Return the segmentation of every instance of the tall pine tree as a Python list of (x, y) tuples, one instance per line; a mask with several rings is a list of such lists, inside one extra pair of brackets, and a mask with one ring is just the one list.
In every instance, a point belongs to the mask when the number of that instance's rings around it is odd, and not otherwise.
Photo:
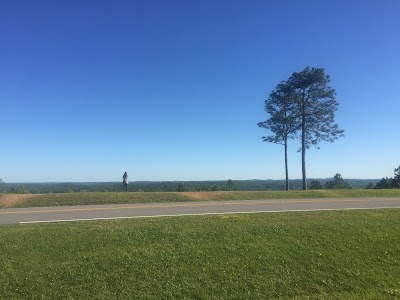
[(335, 90), (329, 84), (331, 79), (325, 73), (324, 68), (312, 68), (308, 67), (300, 72), (294, 72), (288, 80), (280, 83), (265, 102), (265, 110), (270, 116), (268, 120), (258, 123), (258, 127), (268, 129), (273, 135), (262, 137), (264, 141), (283, 145), (285, 150), (286, 191), (289, 189), (288, 172), (288, 164), (287, 153), (288, 139), (296, 137), (299, 132), (301, 141), (303, 189), (307, 191), (306, 161), (306, 150), (313, 146), (318, 148), (318, 144), (322, 141), (332, 142), (344, 135), (344, 130), (341, 130), (335, 122), (335, 113), (337, 109), (338, 103), (335, 98)]
[(324, 68), (311, 68), (307, 67), (303, 71), (293, 73), (287, 82), (293, 94), (292, 98), (295, 103), (295, 119), (299, 121), (299, 128), (301, 139), (302, 169), (303, 189), (307, 191), (306, 170), (306, 150), (313, 146), (317, 146), (322, 141), (332, 142), (338, 138), (344, 135), (344, 130), (340, 130), (337, 124), (335, 124), (335, 113), (337, 109), (338, 103), (335, 99), (335, 90), (329, 84), (331, 79), (325, 73)]
[(272, 91), (265, 103), (265, 111), (271, 116), (268, 120), (258, 123), (259, 127), (267, 129), (273, 133), (272, 135), (262, 137), (263, 141), (273, 143), (284, 145), (286, 185), (286, 190), (289, 190), (288, 161), (287, 155), (288, 139), (293, 138), (296, 130), (296, 123), (294, 118), (295, 114), (295, 102), (293, 97), (293, 93), (290, 86), (284, 81), (277, 85), (276, 89)]

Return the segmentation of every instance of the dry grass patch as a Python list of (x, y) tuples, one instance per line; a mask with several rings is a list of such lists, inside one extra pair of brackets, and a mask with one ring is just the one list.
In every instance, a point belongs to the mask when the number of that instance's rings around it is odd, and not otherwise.
[(203, 201), (211, 200), (216, 198), (220, 198), (220, 196), (229, 194), (231, 192), (218, 191), (214, 191), (212, 192), (185, 192), (179, 193), (182, 195), (193, 199), (194, 200), (205, 200)]
[(35, 195), (31, 194), (0, 194), (0, 208), (8, 208), (15, 207), (27, 202), (31, 199), (35, 197)]

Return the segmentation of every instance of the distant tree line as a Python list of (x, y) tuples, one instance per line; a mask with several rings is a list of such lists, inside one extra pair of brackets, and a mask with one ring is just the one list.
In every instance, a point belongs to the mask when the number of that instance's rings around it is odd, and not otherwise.
[(400, 188), (400, 165), (399, 167), (394, 169), (394, 177), (390, 177), (390, 178), (387, 177), (383, 178), (376, 184), (375, 188), (378, 189), (396, 189)]
[[(400, 189), (400, 166), (394, 169), (394, 177), (387, 177), (383, 178), (379, 181), (374, 184), (373, 182), (369, 182), (365, 187), (367, 189)], [(319, 180), (314, 180), (311, 182), (310, 189), (347, 189), (352, 188), (351, 184), (342, 178), (341, 174), (336, 174), (333, 179), (333, 180), (326, 182), (323, 186)]]
[(323, 186), (319, 180), (314, 180), (311, 182), (310, 189), (315, 190), (327, 188), (325, 189), (350, 189), (352, 188), (351, 185), (342, 178), (341, 174), (337, 173), (333, 178), (333, 180), (331, 180), (325, 183), (324, 186)]
[[(228, 181), (210, 181), (164, 182), (131, 182), (130, 185), (131, 191), (142, 192), (183, 192), (206, 191), (235, 191), (240, 189), (245, 190), (250, 190), (254, 188), (258, 190), (267, 188), (263, 184), (259, 183), (255, 184), (247, 184), (253, 181), (240, 181), (240, 185), (236, 186), (233, 180), (229, 179)], [(24, 194), (31, 193), (35, 194), (44, 193), (65, 193), (88, 192), (118, 192), (122, 191), (122, 187), (120, 183), (114, 182), (100, 182), (78, 183), (28, 183), (24, 184), (12, 183), (5, 183), (0, 178), (0, 193), (19, 194)], [(280, 189), (280, 183), (270, 181), (271, 189)]]
[[(285, 190), (286, 180), (234, 180), (229, 179), (228, 181), (188, 181), (178, 182), (174, 181), (166, 182), (155, 182), (133, 181), (129, 184), (131, 192), (188, 192), (211, 191), (281, 191)], [(90, 192), (122, 192), (122, 185), (118, 182), (100, 182), (78, 183), (6, 183), (1, 180), (0, 187), (0, 193), (5, 193), (24, 194), (29, 193), (34, 194)], [(308, 179), (308, 184), (311, 189), (342, 188), (347, 188), (347, 187), (359, 189), (370, 188), (374, 188), (379, 179), (374, 180), (356, 179), (347, 179), (343, 185), (339, 184), (343, 179), (340, 174), (336, 178), (320, 179)], [(290, 180), (291, 190), (302, 190), (302, 179)], [(332, 180), (334, 184), (330, 183)]]
[(4, 193), (5, 191), (5, 185), (2, 179), (0, 179), (0, 193)]

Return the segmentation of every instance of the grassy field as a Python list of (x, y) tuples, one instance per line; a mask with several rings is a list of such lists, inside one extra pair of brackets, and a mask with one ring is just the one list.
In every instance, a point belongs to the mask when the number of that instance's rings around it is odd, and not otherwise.
[(271, 213), (138, 219), (113, 221), (4, 226), (0, 227), (0, 299), (400, 299), (400, 209), (387, 210)]
[(105, 204), (151, 203), (195, 201), (228, 200), (244, 200), (267, 199), (290, 199), (313, 198), (348, 198), (371, 197), (400, 197), (400, 189), (382, 190), (358, 189), (350, 189), (348, 190), (333, 190), (287, 191), (266, 191), (252, 192), (248, 191), (238, 192), (180, 192), (148, 192), (144, 193), (136, 192), (123, 193), (115, 192), (98, 192), (76, 193), (42, 194), (0, 194), (0, 208), (33, 207), (58, 206), (84, 205)]

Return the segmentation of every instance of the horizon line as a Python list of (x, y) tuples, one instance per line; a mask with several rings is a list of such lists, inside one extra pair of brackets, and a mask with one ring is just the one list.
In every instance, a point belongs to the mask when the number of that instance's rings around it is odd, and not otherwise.
[[(211, 180), (142, 180), (130, 181), (130, 183), (153, 182), (225, 182), (229, 180), (236, 181), (284, 181), (287, 179), (218, 179), (214, 180), (210, 179)], [(3, 181), (4, 184), (56, 184), (69, 183), (82, 184), (105, 183), (120, 183), (120, 181), (39, 181), (21, 181), (7, 182)], [(382, 178), (344, 178), (344, 180), (379, 180)], [(306, 181), (313, 180), (326, 180), (335, 178), (333, 177), (327, 177), (325, 178), (307, 178)], [(293, 179), (289, 179), (289, 181), (295, 181), (302, 180), (302, 178), (297, 178)]]

